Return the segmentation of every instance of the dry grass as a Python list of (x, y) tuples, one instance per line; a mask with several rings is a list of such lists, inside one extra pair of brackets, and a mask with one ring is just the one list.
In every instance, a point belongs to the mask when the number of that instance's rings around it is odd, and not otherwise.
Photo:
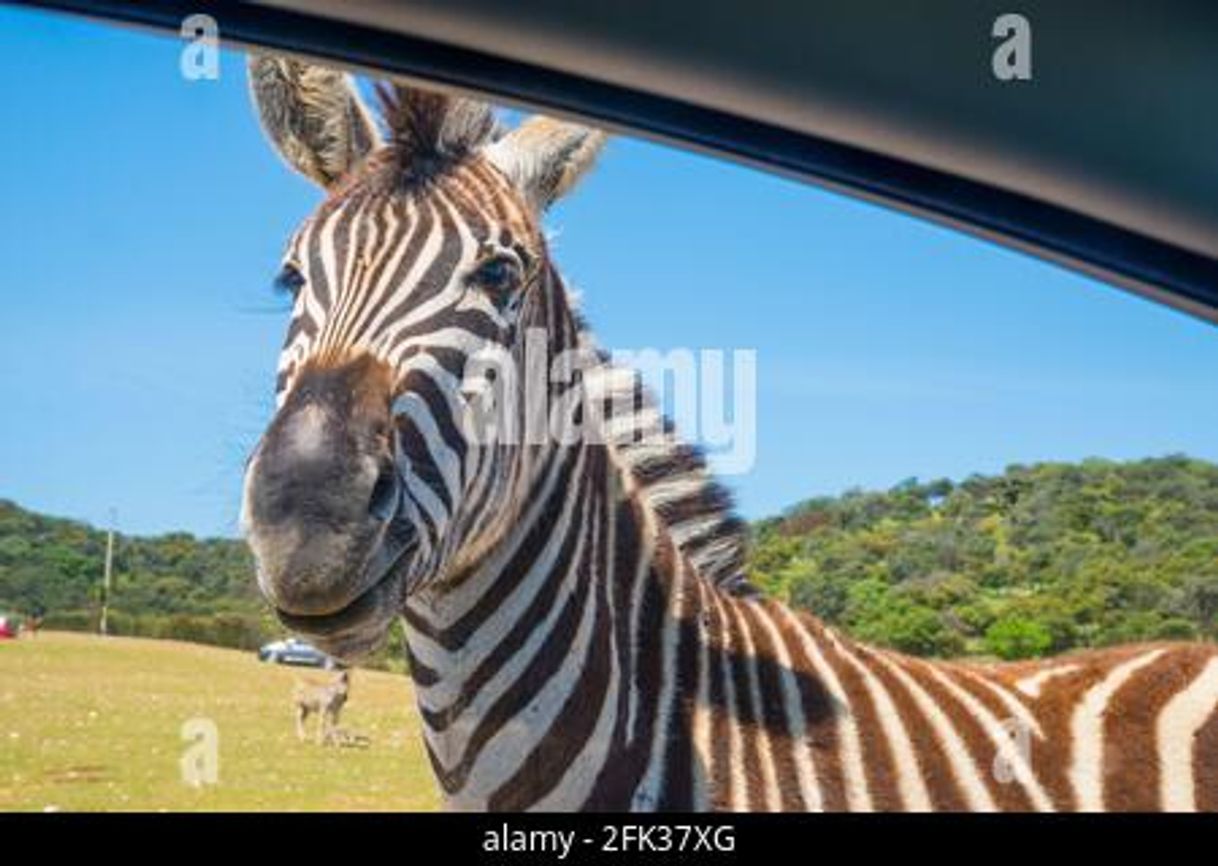
[[(435, 785), (422, 745), (408, 678), (357, 669), (341, 726), (371, 738), (367, 749), (324, 747), (296, 740), (289, 700), (297, 678), (321, 681), (328, 673), (258, 663), (253, 654), (175, 642), (45, 632), (36, 638), (0, 643), (0, 810), (140, 810), (197, 811), (432, 810), (439, 804)], [(179, 763), (190, 743), (182, 739), (182, 724), (195, 717), (213, 720), (219, 733), (219, 784), (197, 788), (184, 783)]]

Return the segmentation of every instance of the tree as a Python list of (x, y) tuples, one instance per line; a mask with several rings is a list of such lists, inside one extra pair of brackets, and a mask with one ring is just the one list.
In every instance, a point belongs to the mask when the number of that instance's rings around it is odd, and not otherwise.
[(1039, 622), (1016, 618), (1007, 618), (993, 623), (985, 632), (985, 646), (990, 653), (1006, 660), (1012, 660), (1044, 656), (1053, 645), (1053, 637), (1047, 628)]

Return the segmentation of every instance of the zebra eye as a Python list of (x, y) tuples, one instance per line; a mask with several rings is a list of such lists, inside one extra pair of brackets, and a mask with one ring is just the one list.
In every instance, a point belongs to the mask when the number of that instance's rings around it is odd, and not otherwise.
[(287, 294), (295, 298), (305, 281), (304, 277), (296, 266), (289, 263), (284, 265), (273, 284), (276, 292)]
[(485, 261), (477, 267), (470, 277), (471, 284), (491, 294), (497, 302), (503, 303), (518, 286), (520, 279), (519, 265), (515, 260), (507, 256), (497, 256)]

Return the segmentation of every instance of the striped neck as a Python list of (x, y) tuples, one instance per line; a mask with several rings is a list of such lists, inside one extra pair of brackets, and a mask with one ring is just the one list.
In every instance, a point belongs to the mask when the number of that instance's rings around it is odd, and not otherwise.
[[(698, 638), (690, 631), (709, 595), (739, 584), (744, 546), (742, 523), (730, 512), (728, 495), (712, 479), (699, 452), (678, 439), (635, 372), (615, 367), (604, 358), (581, 375), (587, 401), (605, 407), (602, 429), (574, 445), (549, 447), (535, 464), (512, 529), (457, 582), (440, 582), (411, 597), (405, 607), (409, 655), (430, 758), (443, 792), (452, 808), (569, 808), (593, 803), (609, 808), (649, 808), (659, 799), (660, 768), (652, 758), (656, 737), (669, 735), (671, 673), (662, 670), (675, 659), (674, 643)], [(587, 330), (578, 330), (579, 347), (593, 348)]]

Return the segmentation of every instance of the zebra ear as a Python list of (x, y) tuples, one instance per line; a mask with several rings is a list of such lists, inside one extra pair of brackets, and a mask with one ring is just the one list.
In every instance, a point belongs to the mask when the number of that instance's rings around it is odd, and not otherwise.
[(593, 165), (607, 138), (606, 134), (598, 130), (541, 116), (536, 116), (527, 120), (517, 128), (486, 148), (485, 155), (510, 178), (538, 210), (542, 210), (567, 193)]
[(325, 188), (331, 187), (368, 153), (379, 145), (380, 137), (372, 116), (360, 98), (348, 76), (339, 71), (282, 57), (254, 54), (249, 59), (249, 75), (251, 92), (263, 129), (279, 154), (289, 165)]

